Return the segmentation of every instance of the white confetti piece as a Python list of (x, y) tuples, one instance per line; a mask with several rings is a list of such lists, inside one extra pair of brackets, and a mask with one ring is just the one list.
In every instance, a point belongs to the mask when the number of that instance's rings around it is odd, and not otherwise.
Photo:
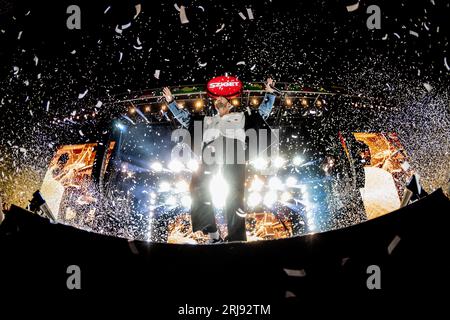
[(426, 30), (429, 31), (429, 27), (427, 26), (425, 22), (423, 22), (423, 25)]
[(285, 294), (285, 298), (295, 298), (296, 296), (294, 293), (290, 291), (286, 291)]
[(74, 54), (76, 53), (76, 50), (74, 50), (69, 53)]
[(119, 34), (122, 34), (122, 30), (120, 29), (118, 25), (115, 27), (115, 32)]
[(397, 246), (401, 239), (397, 234), (393, 239), (389, 245), (387, 249), (388, 251), (388, 253), (390, 256), (393, 251)]
[(135, 13), (134, 19), (136, 19), (139, 15), (141, 12), (142, 7), (141, 4), (137, 4), (136, 6), (135, 4), (136, 15)]
[(448, 71), (449, 70), (450, 72), (450, 68), (447, 62), (447, 58), (445, 56), (444, 59), (444, 64)]
[(208, 64), (206, 62), (204, 63), (199, 62), (199, 66), (202, 67), (204, 67)]
[(225, 26), (225, 24), (222, 24), (220, 28), (215, 31), (215, 33), (217, 33), (223, 30)]
[(17, 39), (20, 40), (23, 32), (24, 31), (20, 31), (18, 34), (18, 35)]
[(154, 77), (157, 79), (159, 79), (160, 75), (160, 70), (155, 70)]
[(82, 136), (84, 136), (84, 132), (83, 134), (82, 130), (79, 130), (79, 134)]
[(306, 275), (306, 273), (304, 269), (296, 270), (298, 269), (289, 269), (283, 268), (287, 275), (291, 277), (305, 277)]
[(140, 46), (142, 44), (138, 36), (137, 38), (137, 44)]
[(39, 60), (37, 56), (34, 56), (33, 61), (34, 61), (36, 66), (38, 65)]
[(19, 71), (19, 67), (18, 66), (14, 66), (13, 68), (14, 72), (14, 75), (17, 75)]
[(40, 72), (37, 76), (37, 79), (40, 79), (41, 78), (41, 74)]
[(384, 34), (386, 35), (381, 39), (383, 40), (387, 40), (388, 36), (388, 34)]
[(419, 37), (419, 34), (416, 32), (412, 30), (409, 30), (409, 34), (415, 36), (415, 37)]
[(250, 8), (246, 8), (249, 19), (252, 20), (254, 19), (254, 16), (252, 10)]
[(393, 33), (399, 40), (401, 38), (399, 34), (397, 33)]
[(46, 112), (48, 112), (49, 111), (50, 101), (47, 101), (46, 108)]
[(32, 11), (28, 11), (25, 15), (26, 16), (28, 16), (31, 12)]
[(431, 5), (435, 5), (435, 4), (434, 0), (430, 0), (430, 2), (433, 4)]
[(237, 62), (236, 66), (237, 65), (245, 65), (245, 61), (241, 61)]
[(24, 83), (26, 86), (29, 86), (29, 81), (27, 80), (25, 80)]
[(33, 117), (34, 116), (32, 110), (29, 110), (31, 116)]
[(95, 107), (98, 108), (100, 108), (102, 105), (103, 104), (102, 101), (98, 101)]
[(245, 15), (241, 12), (239, 12), (239, 16), (244, 20), (246, 20), (246, 19)]
[(111, 6), (109, 6), (105, 9), (104, 14), (105, 14), (110, 10)]
[(126, 24), (121, 26), (121, 29), (124, 30), (130, 27), (131, 26), (131, 22), (130, 22)]
[(430, 84), (426, 83), (423, 83), (423, 84), (425, 88), (428, 92), (431, 92), (433, 88)]
[(354, 4), (346, 6), (347, 11), (350, 12), (356, 11), (359, 7), (359, 1)]
[(118, 62), (121, 62), (123, 55), (123, 53), (121, 52), (119, 52), (119, 58)]
[(82, 94), (81, 92), (78, 96), (78, 99), (83, 99), (88, 92), (88, 89), (86, 89)]
[(180, 15), (178, 16), (180, 16), (180, 20), (182, 24), (190, 23), (189, 22), (189, 21), (186, 15), (185, 8), (184, 6), (181, 6), (179, 11)]
[(253, 71), (256, 67), (256, 64), (255, 64), (249, 69)]
[(133, 48), (137, 50), (141, 50), (142, 48), (142, 46), (139, 46), (133, 45)]
[(25, 154), (27, 151), (25, 148), (22, 147), (20, 148), (19, 149), (20, 152)]
[(205, 10), (203, 6), (198, 6), (198, 8), (200, 8), (204, 13), (205, 11)]
[(176, 4), (174, 4), (175, 9), (178, 11), (180, 11), (181, 10), (179, 6)]

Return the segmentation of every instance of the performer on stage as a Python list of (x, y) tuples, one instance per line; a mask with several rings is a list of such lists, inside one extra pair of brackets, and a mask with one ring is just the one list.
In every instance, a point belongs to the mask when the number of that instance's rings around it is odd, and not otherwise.
[[(263, 101), (256, 112), (249, 109), (245, 112), (231, 112), (233, 106), (226, 97), (218, 97), (213, 104), (217, 113), (215, 116), (205, 116), (203, 120), (202, 163), (198, 171), (193, 175), (190, 186), (192, 200), (191, 209), (191, 217), (193, 233), (200, 230), (209, 235), (210, 243), (223, 242), (216, 223), (210, 188), (210, 183), (213, 176), (220, 170), (228, 185), (228, 193), (225, 203), (224, 213), (227, 220), (228, 235), (224, 240), (229, 241), (246, 241), (244, 202), (245, 178), (245, 160), (240, 162), (239, 154), (244, 155), (245, 143), (246, 136), (245, 131), (251, 128), (259, 129), (270, 115), (275, 99), (273, 84), (273, 80), (268, 78), (265, 87), (266, 94)], [(179, 109), (168, 87), (163, 89), (164, 96), (174, 117), (186, 128), (191, 127), (192, 116), (186, 109)], [(236, 152), (230, 160), (230, 145)], [(218, 189), (212, 191), (220, 193), (225, 191)], [(210, 161), (214, 157), (214, 162)]]

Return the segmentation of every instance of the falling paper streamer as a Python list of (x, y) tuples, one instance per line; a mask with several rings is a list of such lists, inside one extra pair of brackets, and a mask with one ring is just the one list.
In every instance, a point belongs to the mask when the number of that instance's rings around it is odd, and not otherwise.
[(122, 30), (120, 29), (118, 25), (115, 27), (115, 32), (119, 34), (122, 34)]
[(425, 88), (428, 92), (431, 92), (433, 88), (430, 84), (426, 83), (423, 83), (423, 84)]
[(203, 6), (198, 6), (198, 8), (200, 8), (204, 13), (205, 11), (205, 10)]
[(425, 22), (423, 22), (423, 25), (426, 30), (429, 31), (429, 27), (427, 26)]
[(222, 24), (220, 28), (216, 30), (215, 34), (216, 33), (217, 33), (223, 30), (225, 26), (225, 24)]
[(246, 8), (249, 19), (252, 20), (254, 19), (253, 13), (251, 9), (250, 8)]
[(289, 269), (283, 268), (287, 275), (291, 277), (305, 277), (306, 275), (306, 273), (304, 269), (296, 270), (298, 269)]
[(109, 6), (105, 9), (104, 14), (105, 14), (110, 10), (111, 6)]
[(157, 79), (159, 79), (160, 75), (160, 70), (155, 70), (154, 77)]
[(199, 62), (199, 66), (202, 67), (204, 67), (208, 64), (206, 62), (204, 63)]
[(354, 4), (347, 6), (346, 7), (347, 11), (350, 12), (356, 11), (359, 7), (359, 1)]
[(399, 40), (401, 38), (399, 34), (397, 33), (393, 33)]
[(81, 93), (78, 95), (78, 99), (83, 99), (88, 92), (88, 89), (86, 89), (85, 92)]
[(410, 29), (409, 34), (414, 36), (416, 37), (419, 37), (419, 34), (416, 32), (412, 30), (411, 31)]
[(135, 13), (134, 19), (136, 19), (138, 17), (141, 12), (141, 4), (137, 4), (136, 6), (135, 4), (136, 15)]
[(450, 72), (450, 68), (447, 62), (447, 58), (445, 56), (444, 59), (444, 64), (448, 71), (449, 70)]
[(384, 34), (386, 35), (381, 39), (383, 40), (387, 40), (388, 36), (388, 34)]
[(190, 23), (189, 22), (189, 20), (188, 20), (186, 15), (185, 8), (184, 6), (181, 6), (179, 11), (180, 13), (180, 20), (182, 24)]
[(245, 65), (245, 61), (241, 61), (237, 62), (236, 66), (237, 65)]
[(246, 20), (246, 19), (245, 15), (241, 12), (239, 12), (239, 16), (244, 20)]
[(391, 255), (393, 251), (397, 246), (401, 239), (397, 234), (393, 239), (389, 245), (387, 249), (388, 250), (388, 254)]

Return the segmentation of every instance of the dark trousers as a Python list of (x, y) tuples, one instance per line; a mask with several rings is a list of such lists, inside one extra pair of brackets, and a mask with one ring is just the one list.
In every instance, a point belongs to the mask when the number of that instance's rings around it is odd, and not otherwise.
[[(224, 213), (227, 221), (228, 233), (228, 241), (246, 241), (245, 223), (245, 219), (236, 213), (240, 211), (244, 212), (244, 203), (245, 175), (246, 169), (245, 164), (225, 164), (221, 166), (222, 174), (228, 186), (228, 194), (225, 202)], [(212, 178), (218, 171), (220, 165), (207, 165), (203, 164), (192, 178), (190, 188), (192, 201), (191, 210), (192, 227), (194, 231), (213, 232), (217, 231), (217, 227), (210, 190), (210, 183)], [(219, 189), (217, 190), (212, 190), (212, 192), (224, 192)]]

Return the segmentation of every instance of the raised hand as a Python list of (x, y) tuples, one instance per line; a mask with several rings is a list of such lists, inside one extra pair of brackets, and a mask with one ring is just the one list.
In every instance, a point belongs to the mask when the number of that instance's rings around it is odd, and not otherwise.
[(163, 95), (167, 103), (171, 103), (174, 99), (174, 98), (169, 88), (168, 87), (164, 87), (163, 90)]

